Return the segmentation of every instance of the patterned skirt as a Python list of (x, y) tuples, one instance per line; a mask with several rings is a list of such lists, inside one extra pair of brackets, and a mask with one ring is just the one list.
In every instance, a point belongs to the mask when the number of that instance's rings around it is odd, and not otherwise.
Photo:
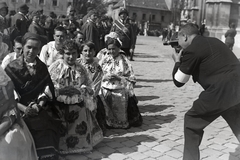
[(66, 132), (61, 135), (59, 146), (59, 153), (63, 155), (78, 153), (90, 152), (94, 146), (103, 140), (103, 134), (101, 129), (98, 124), (96, 119), (90, 110), (86, 108), (84, 103), (75, 104), (71, 105), (67, 105), (62, 103), (60, 108), (63, 112), (64, 126)]

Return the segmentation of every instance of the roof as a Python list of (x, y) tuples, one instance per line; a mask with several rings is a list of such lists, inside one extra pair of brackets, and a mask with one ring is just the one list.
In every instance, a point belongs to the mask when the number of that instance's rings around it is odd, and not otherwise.
[[(126, 4), (126, 6), (137, 7), (142, 8), (146, 8), (159, 10), (163, 10), (168, 11), (170, 10), (165, 0), (125, 0)], [(119, 1), (115, 6), (114, 4), (114, 8), (123, 7), (124, 0), (119, 0)]]

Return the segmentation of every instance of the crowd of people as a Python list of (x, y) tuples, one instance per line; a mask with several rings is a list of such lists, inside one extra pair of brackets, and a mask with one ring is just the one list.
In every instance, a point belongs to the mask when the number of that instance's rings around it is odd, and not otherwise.
[(44, 15), (42, 10), (29, 12), (29, 7), (25, 4), (19, 7), (18, 12), (8, 17), (8, 7), (5, 2), (0, 2), (0, 48), (0, 61), (1, 65), (0, 70), (0, 95), (1, 99), (0, 106), (0, 154), (2, 159), (40, 160), (44, 159), (55, 160), (73, 154), (78, 154), (92, 151), (93, 147), (102, 141), (107, 129), (118, 128), (124, 129), (141, 126), (142, 122), (142, 118), (138, 106), (138, 101), (134, 92), (134, 87), (136, 80), (130, 61), (133, 57), (137, 32), (134, 31), (126, 9), (121, 9), (119, 13), (119, 19), (113, 22), (109, 17), (98, 18), (98, 13), (94, 10), (89, 11), (86, 18), (80, 20), (75, 18), (75, 10), (71, 9), (69, 15), (62, 15), (56, 16), (53, 12), (48, 16)]

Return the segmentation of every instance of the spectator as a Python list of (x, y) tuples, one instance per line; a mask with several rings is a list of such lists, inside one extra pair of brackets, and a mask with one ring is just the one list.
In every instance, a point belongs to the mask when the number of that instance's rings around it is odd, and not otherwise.
[(232, 50), (235, 42), (234, 37), (235, 37), (237, 33), (235, 23), (231, 23), (230, 25), (230, 29), (225, 33), (225, 44), (230, 48), (228, 49)]
[[(29, 7), (25, 4), (21, 5), (19, 8), (19, 12), (14, 15), (13, 17), (12, 26), (15, 26), (19, 31), (21, 36), (23, 36), (28, 30), (28, 28), (30, 24), (30, 22), (27, 16), (27, 15), (29, 11)], [(15, 37), (14, 38), (15, 40)]]
[(62, 58), (62, 56), (59, 52), (62, 47), (63, 42), (65, 41), (66, 35), (66, 31), (64, 27), (60, 26), (59, 26), (54, 29), (54, 41), (52, 41), (43, 46), (39, 56), (40, 60), (46, 64), (48, 66), (49, 66), (55, 61), (58, 59)]
[(125, 52), (127, 57), (130, 57), (131, 62), (134, 59), (132, 59), (133, 57), (131, 56), (133, 53), (135, 45), (134, 46), (135, 41), (134, 34), (132, 27), (132, 26), (128, 20), (127, 18), (128, 14), (128, 12), (125, 8), (121, 8), (118, 15), (119, 15), (119, 20), (115, 20), (111, 29), (111, 32), (116, 32), (119, 36), (122, 43), (121, 49)]
[(8, 64), (14, 60), (21, 56), (22, 52), (22, 37), (20, 36), (18, 37), (16, 37), (14, 41), (13, 52), (14, 50), (14, 52), (7, 54), (3, 60), (1, 66), (4, 70)]
[(97, 16), (97, 12), (92, 10), (88, 13), (89, 17), (87, 21), (83, 24), (82, 29), (82, 33), (83, 31), (85, 41), (90, 41), (94, 43), (95, 44), (96, 52), (97, 53), (100, 49), (100, 35), (98, 29), (96, 25)]

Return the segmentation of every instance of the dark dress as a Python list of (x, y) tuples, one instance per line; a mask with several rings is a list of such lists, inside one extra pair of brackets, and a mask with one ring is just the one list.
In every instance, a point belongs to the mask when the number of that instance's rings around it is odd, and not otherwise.
[[(15, 86), (15, 90), (19, 96), (19, 103), (24, 104), (22, 105), (28, 106), (32, 102), (38, 102), (39, 97), (45, 90), (48, 85), (54, 98), (54, 87), (47, 69), (46, 65), (42, 62), (36, 57), (36, 64), (31, 74), (28, 68), (23, 56), (20, 56), (19, 58), (13, 61), (7, 66), (5, 70), (8, 75), (12, 80)], [(35, 142), (36, 147), (38, 156), (42, 158), (47, 157), (56, 157), (58, 148), (60, 133), (60, 126), (61, 124), (59, 120), (53, 116), (55, 112), (53, 112), (49, 109), (46, 108), (39, 111), (38, 115), (34, 117), (24, 116), (24, 120), (26, 123), (32, 135)]]

